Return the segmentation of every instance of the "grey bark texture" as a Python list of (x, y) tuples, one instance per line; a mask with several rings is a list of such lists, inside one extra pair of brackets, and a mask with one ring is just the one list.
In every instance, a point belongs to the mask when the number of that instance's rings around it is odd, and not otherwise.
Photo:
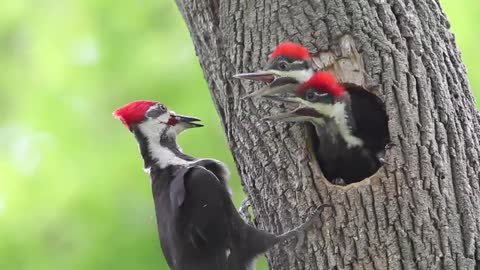
[[(295, 243), (277, 246), (267, 256), (271, 269), (480, 269), (480, 245), (479, 138), (480, 122), (461, 58), (448, 22), (437, 0), (180, 0), (176, 0), (190, 30), (200, 62), (219, 113), (244, 186), (252, 203), (258, 226), (269, 231), (280, 233), (299, 225), (309, 212), (322, 203), (334, 204), (335, 212), (326, 211), (314, 230), (309, 232), (303, 245), (294, 253)], [(258, 89), (261, 85), (232, 79), (232, 74), (257, 70), (267, 63), (267, 56), (275, 45), (284, 40), (299, 41), (317, 56), (315, 62), (326, 69), (333, 70), (342, 81), (362, 84), (377, 93), (384, 100), (388, 116), (392, 145), (387, 152), (386, 165), (370, 178), (346, 187), (332, 185), (325, 179), (310, 152), (305, 125), (264, 122), (261, 118), (284, 110), (273, 103), (259, 99), (240, 99), (246, 94)]]

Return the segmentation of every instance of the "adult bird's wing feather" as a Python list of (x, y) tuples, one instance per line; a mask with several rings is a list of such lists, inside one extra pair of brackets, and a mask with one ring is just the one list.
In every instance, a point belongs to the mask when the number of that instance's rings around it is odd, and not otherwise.
[(183, 237), (186, 244), (183, 251), (184, 257), (183, 264), (181, 269), (204, 270), (204, 269), (215, 270), (226, 269), (226, 265), (229, 234), (229, 221), (230, 197), (225, 187), (213, 173), (201, 166), (192, 166), (180, 174), (175, 179), (176, 183), (172, 182), (171, 199), (179, 207), (176, 211), (179, 223), (179, 232)]

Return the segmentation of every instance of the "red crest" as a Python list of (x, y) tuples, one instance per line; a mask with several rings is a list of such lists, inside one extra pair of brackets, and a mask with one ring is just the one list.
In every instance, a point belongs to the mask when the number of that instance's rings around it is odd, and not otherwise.
[(277, 58), (277, 57), (282, 55), (293, 59), (304, 60), (305, 60), (311, 57), (308, 51), (305, 47), (300, 44), (292, 42), (286, 41), (288, 42), (283, 42), (278, 45), (277, 46), (269, 57), (270, 60)]
[(310, 88), (314, 88), (317, 92), (329, 93), (336, 97), (341, 96), (345, 91), (344, 87), (338, 82), (333, 74), (329, 72), (317, 72), (306, 82), (301, 85), (298, 89), (296, 95), (301, 97), (305, 91)]
[(146, 100), (141, 100), (137, 101), (133, 101), (117, 109), (113, 113), (114, 117), (121, 120), (123, 124), (131, 130), (131, 124), (141, 122), (145, 118), (145, 114), (148, 109), (153, 105), (158, 103), (158, 102)]

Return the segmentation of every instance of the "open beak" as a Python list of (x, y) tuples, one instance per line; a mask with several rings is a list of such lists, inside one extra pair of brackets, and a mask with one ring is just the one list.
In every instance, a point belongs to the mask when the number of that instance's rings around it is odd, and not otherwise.
[(264, 95), (263, 97), (271, 100), (286, 103), (293, 104), (297, 104), (298, 106), (297, 108), (292, 111), (285, 113), (278, 114), (276, 115), (263, 118), (263, 120), (276, 121), (295, 122), (300, 121), (304, 121), (304, 119), (302, 115), (297, 113), (296, 111), (301, 108), (301, 99), (297, 97), (284, 96)]
[[(272, 84), (265, 86), (259, 90), (242, 97), (242, 99), (256, 97), (264, 97), (283, 94), (292, 93), (294, 93), (298, 86), (298, 84), (294, 83), (283, 84), (281, 85), (276, 86)], [(275, 79), (278, 80), (280, 79)]]
[(267, 95), (263, 95), (263, 97), (271, 100), (286, 103), (292, 103), (300, 105), (305, 103), (304, 102), (303, 99), (300, 98), (295, 96), (283, 96)]
[(264, 120), (275, 121), (294, 122), (298, 122), (307, 121), (311, 119), (316, 119), (316, 121), (323, 121), (322, 115), (313, 108), (309, 106), (307, 102), (300, 98), (295, 96), (263, 96), (266, 98), (271, 100), (285, 103), (290, 104), (296, 104), (299, 106), (293, 110), (286, 113), (283, 113), (263, 118)]
[(205, 125), (195, 122), (201, 121), (201, 119), (189, 116), (179, 115), (175, 115), (175, 118), (178, 124), (182, 125), (186, 128), (193, 128), (198, 127), (202, 127)]
[(269, 95), (283, 94), (288, 93), (294, 93), (298, 87), (299, 83), (296, 79), (288, 77), (281, 77), (274, 71), (269, 70), (265, 71), (261, 70), (256, 72), (250, 73), (245, 73), (237, 74), (232, 77), (240, 79), (252, 80), (267, 83), (267, 85), (257, 91), (242, 97), (242, 99), (256, 97), (261, 97)]
[(263, 118), (263, 120), (272, 121), (296, 122), (302, 122), (307, 121), (311, 119), (316, 119), (317, 123), (319, 121), (323, 121), (323, 119), (319, 113), (315, 110), (313, 108), (307, 107), (302, 107), (304, 106), (296, 108), (292, 111), (286, 113), (282, 113), (274, 116), (271, 116)]

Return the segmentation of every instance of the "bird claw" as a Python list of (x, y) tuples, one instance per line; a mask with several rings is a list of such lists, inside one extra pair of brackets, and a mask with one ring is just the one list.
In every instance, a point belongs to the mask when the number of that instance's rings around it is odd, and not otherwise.
[(393, 142), (388, 142), (385, 147), (386, 150), (392, 149), (392, 148), (397, 146), (398, 145)]
[(302, 247), (305, 243), (305, 240), (308, 229), (311, 228), (316, 220), (319, 219), (321, 220), (321, 215), (324, 209), (325, 208), (330, 207), (335, 214), (335, 210), (333, 206), (329, 204), (324, 204), (320, 206), (307, 218), (307, 221), (295, 229), (294, 229), (296, 236), (296, 241), (294, 253), (297, 260), (304, 261), (304, 252), (300, 252), (302, 251)]
[(302, 246), (304, 245), (305, 241), (306, 233), (303, 231), (298, 231), (297, 234), (296, 242), (294, 252), (295, 258), (299, 261), (304, 261), (304, 252), (302, 252)]
[(251, 215), (249, 211), (249, 209), (251, 206), (249, 199), (248, 198), (244, 200), (243, 201), (238, 211), (241, 217), (247, 224), (251, 225), (253, 224)]
[(382, 151), (376, 154), (378, 160), (382, 166), (385, 165), (391, 165), (386, 161), (385, 156), (385, 151)]
[(383, 157), (378, 159), (381, 165), (390, 165), (390, 163), (388, 163)]

